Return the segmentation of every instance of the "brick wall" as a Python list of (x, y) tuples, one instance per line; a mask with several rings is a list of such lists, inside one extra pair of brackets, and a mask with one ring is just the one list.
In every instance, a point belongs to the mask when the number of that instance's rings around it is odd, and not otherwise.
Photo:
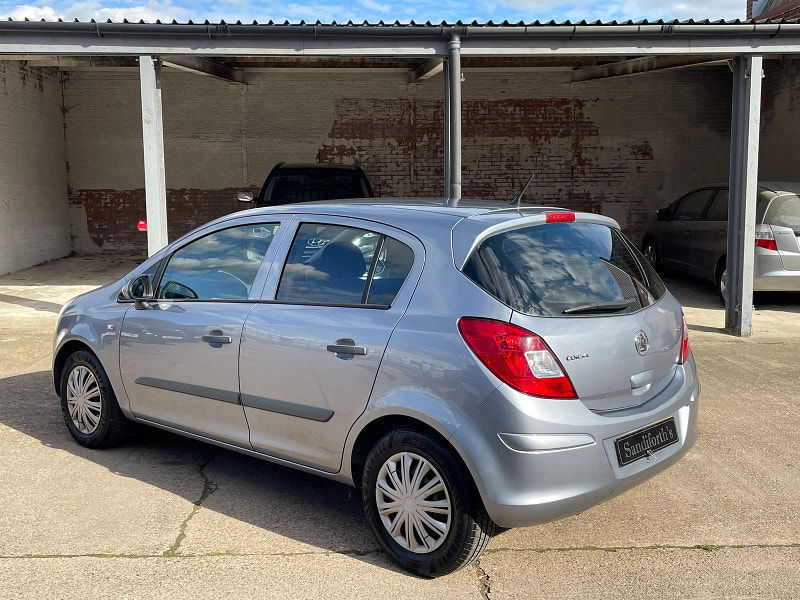
[[(727, 178), (730, 107), (730, 73), (721, 69), (679, 70), (572, 85), (567, 71), (466, 70), (464, 85), (464, 196), (511, 199), (533, 169), (538, 172), (526, 200), (602, 212), (620, 220), (628, 232), (638, 238), (654, 211), (691, 187)], [(334, 72), (269, 71), (252, 75), (252, 84), (244, 87), (190, 74), (166, 72), (163, 77), (166, 165), (171, 239), (213, 217), (243, 208), (235, 199), (237, 189), (258, 189), (268, 171), (277, 161), (304, 162), (318, 160), (362, 164), (377, 193), (384, 196), (439, 196), (442, 192), (442, 76), (410, 85), (403, 70), (372, 70)], [(137, 73), (74, 72), (66, 85), (66, 123), (71, 215), (77, 252), (143, 249), (147, 240), (133, 226), (144, 214), (141, 131)]]
[[(760, 19), (789, 19), (800, 18), (800, 0), (786, 0), (785, 2), (767, 9), (754, 18)], [(753, 18), (753, 0), (747, 0), (747, 18)]]
[(760, 179), (764, 181), (800, 181), (800, 60), (785, 60), (764, 62), (765, 77), (762, 84), (762, 113), (759, 173)]
[(70, 232), (67, 217), (67, 185), (65, 167), (64, 132), (61, 105), (61, 86), (58, 72), (51, 69), (28, 68), (16, 61), (0, 61), (0, 275), (70, 254)]

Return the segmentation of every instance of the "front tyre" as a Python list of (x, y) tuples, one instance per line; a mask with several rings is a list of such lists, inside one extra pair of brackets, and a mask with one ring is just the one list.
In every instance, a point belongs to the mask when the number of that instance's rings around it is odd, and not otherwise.
[(70, 433), (79, 444), (91, 448), (108, 448), (119, 444), (130, 431), (131, 423), (122, 413), (106, 373), (101, 364), (93, 354), (87, 351), (77, 351), (68, 357), (61, 372), (60, 386), (61, 406), (66, 425)]
[(436, 577), (451, 573), (466, 566), (476, 559), (485, 548), (495, 528), (460, 464), (451, 451), (429, 436), (411, 429), (401, 428), (388, 433), (370, 451), (364, 467), (362, 482), (362, 496), (366, 518), (379, 542), (386, 552), (405, 569), (421, 576)]

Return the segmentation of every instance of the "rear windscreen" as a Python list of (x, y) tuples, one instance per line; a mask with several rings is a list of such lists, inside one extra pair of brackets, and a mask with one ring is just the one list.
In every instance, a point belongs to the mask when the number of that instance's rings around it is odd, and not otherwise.
[(293, 203), (367, 197), (367, 190), (360, 176), (355, 173), (340, 173), (321, 171), (278, 175), (271, 180), (266, 191), (263, 203), (267, 205), (276, 205)]
[(516, 229), (489, 237), (473, 252), (462, 272), (483, 289), (514, 310), (535, 316), (574, 316), (592, 314), (622, 314), (636, 311), (658, 301), (666, 291), (663, 283), (649, 264), (620, 232), (607, 226), (587, 223), (553, 223)]
[(796, 234), (800, 234), (800, 197), (793, 195), (785, 195), (774, 197), (769, 204), (763, 221), (765, 224), (781, 226), (793, 229)]

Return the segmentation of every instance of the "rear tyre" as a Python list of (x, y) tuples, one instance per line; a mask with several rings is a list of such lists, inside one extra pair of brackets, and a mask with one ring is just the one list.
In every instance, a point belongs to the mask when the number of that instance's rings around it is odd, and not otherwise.
[(716, 282), (717, 292), (723, 304), (726, 305), (727, 279), (727, 270), (726, 266), (723, 261), (718, 267), (716, 277)]
[(388, 433), (370, 451), (363, 470), (362, 497), (366, 518), (380, 544), (393, 560), (412, 573), (431, 578), (453, 573), (473, 562), (484, 550), (495, 530), (495, 526), (486, 512), (466, 473), (451, 451), (429, 436), (412, 429), (401, 428)]
[(97, 358), (89, 351), (77, 351), (68, 357), (62, 369), (60, 383), (61, 408), (67, 428), (74, 439), (83, 446), (97, 449), (115, 447), (126, 438), (130, 431), (132, 424), (121, 411), (107, 375)]

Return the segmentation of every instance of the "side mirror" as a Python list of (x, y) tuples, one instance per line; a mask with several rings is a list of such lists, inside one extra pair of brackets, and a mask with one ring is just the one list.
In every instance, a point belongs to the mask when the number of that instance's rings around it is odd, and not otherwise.
[(254, 196), (252, 192), (241, 191), (237, 193), (237, 200), (241, 202), (247, 202), (249, 203), (254, 201)]
[(126, 300), (133, 301), (136, 309), (139, 310), (149, 308), (147, 302), (154, 298), (154, 292), (150, 275), (145, 274), (137, 277), (127, 282), (120, 292), (121, 297)]
[(666, 221), (670, 219), (671, 214), (670, 209), (666, 208), (662, 208), (657, 211), (656, 216), (657, 221)]

